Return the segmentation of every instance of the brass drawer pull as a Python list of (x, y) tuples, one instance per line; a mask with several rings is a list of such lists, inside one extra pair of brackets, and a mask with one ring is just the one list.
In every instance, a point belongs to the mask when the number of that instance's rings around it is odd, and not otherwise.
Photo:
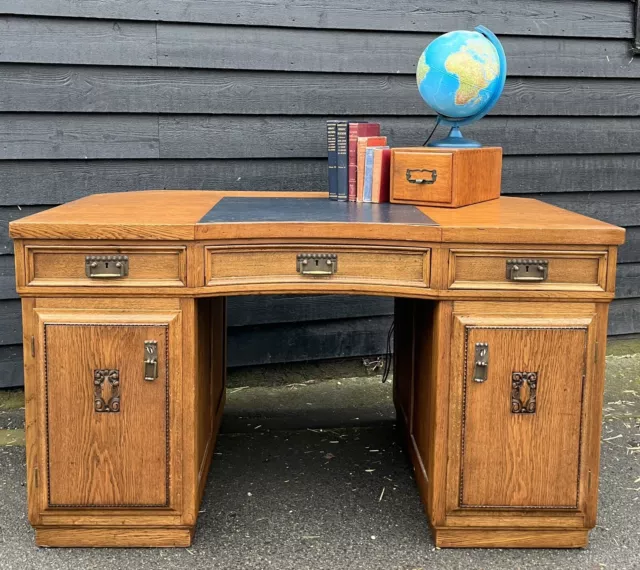
[(113, 279), (127, 276), (129, 272), (129, 263), (128, 256), (117, 255), (113, 256), (85, 256), (85, 272), (88, 278), (92, 278)]
[(506, 262), (506, 278), (511, 281), (524, 282), (541, 282), (546, 281), (548, 274), (548, 260), (540, 259), (508, 259)]
[(152, 381), (158, 378), (158, 358), (157, 341), (145, 341), (144, 346), (145, 357), (144, 362), (144, 379), (147, 381)]
[(484, 383), (488, 378), (489, 350), (488, 343), (475, 343), (475, 354), (473, 380), (478, 383)]
[[(437, 170), (423, 169), (406, 169), (406, 179), (409, 183), (414, 184), (434, 184), (437, 179)], [(425, 178), (412, 178), (412, 173), (428, 173), (429, 176)]]
[(331, 253), (302, 253), (297, 255), (296, 265), (296, 269), (301, 275), (318, 276), (327, 276), (337, 273), (337, 267), (338, 263), (337, 254)]

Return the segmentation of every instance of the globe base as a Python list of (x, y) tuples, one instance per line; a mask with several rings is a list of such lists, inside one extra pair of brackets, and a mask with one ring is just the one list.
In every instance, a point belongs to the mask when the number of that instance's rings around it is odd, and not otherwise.
[(478, 148), (482, 146), (480, 143), (474, 140), (463, 137), (459, 127), (455, 126), (451, 128), (451, 129), (447, 137), (431, 142), (426, 146), (430, 147), (451, 148), (456, 148), (460, 147), (467, 148)]

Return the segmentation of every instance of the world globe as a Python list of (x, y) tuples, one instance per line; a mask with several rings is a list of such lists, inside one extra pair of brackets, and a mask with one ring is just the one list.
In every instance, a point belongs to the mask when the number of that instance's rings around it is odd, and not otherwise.
[(424, 50), (418, 61), (416, 72), (416, 79), (420, 95), (429, 106), (438, 114), (438, 123), (452, 127), (448, 137), (430, 143), (429, 146), (460, 147), (479, 147), (481, 143), (463, 138), (459, 127), (479, 120), (491, 110), (498, 100), (504, 87), (506, 76), (506, 58), (501, 44), (494, 34), (482, 26), (477, 26), (474, 31), (461, 30), (449, 32), (434, 39)]

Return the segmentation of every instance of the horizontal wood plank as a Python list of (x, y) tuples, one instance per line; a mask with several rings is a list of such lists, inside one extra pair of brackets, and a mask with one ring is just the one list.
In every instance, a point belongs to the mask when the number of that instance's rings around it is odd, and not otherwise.
[[(414, 73), (418, 57), (424, 48), (438, 34), (388, 31), (321, 30), (274, 27), (256, 27), (91, 20), (5, 16), (0, 18), (0, 33), (5, 47), (0, 54), (0, 62), (23, 63), (142, 66), (319, 72), (408, 74)], [(503, 36), (502, 40), (508, 57), (510, 74), (514, 76), (540, 76), (640, 78), (640, 67), (629, 54), (629, 40), (617, 39), (517, 36)]]
[(24, 385), (23, 366), (23, 351), (21, 343), (20, 345), (0, 346), (0, 389), (7, 388), (18, 387)]
[[(156, 65), (156, 43), (155, 24), (134, 22), (71, 19), (0, 16), (0, 36), (2, 40), (2, 48), (0, 52), (0, 62), (67, 63), (143, 66)], [(0, 12), (4, 11), (0, 5)]]
[(581, 214), (624, 227), (640, 224), (640, 192), (636, 191), (627, 192), (585, 193), (556, 193), (536, 194), (532, 196), (543, 201)]
[(158, 126), (158, 117), (139, 115), (134, 116), (110, 115), (49, 115), (27, 114), (1, 114), (0, 119), (0, 159), (15, 159), (36, 158), (45, 159), (84, 158), (157, 158), (159, 153)]
[(618, 263), (635, 263), (640, 262), (640, 227), (636, 226), (626, 228), (625, 243), (618, 247)]
[[(178, 67), (356, 73), (414, 73), (418, 58), (425, 46), (435, 38), (437, 34), (357, 31), (326, 31), (299, 29), (171, 24), (158, 24), (158, 66)], [(518, 76), (615, 77), (640, 77), (640, 67), (629, 54), (629, 42), (625, 40), (523, 37), (503, 36), (501, 40), (507, 56), (510, 74)]]
[[(163, 158), (326, 158), (326, 134), (325, 117), (260, 117), (235, 115), (217, 116), (195, 115), (162, 115), (158, 117), (144, 115), (64, 114), (0, 114), (0, 159), (17, 159), (158, 158)], [(637, 133), (640, 129), (640, 117), (626, 118), (568, 118), (488, 117), (464, 129), (466, 135), (477, 139), (487, 146), (498, 145), (503, 147), (505, 154), (555, 154), (632, 153), (638, 151)], [(391, 146), (417, 146), (422, 144), (433, 123), (433, 117), (389, 117), (365, 116), (365, 120), (380, 121)]]
[(114, 19), (264, 26), (314, 28), (445, 32), (452, 29), (471, 28), (481, 22), (498, 34), (523, 34), (541, 36), (615, 37), (632, 38), (632, 7), (629, 2), (617, 0), (554, 0), (529, 0), (526, 4), (503, 0), (444, 4), (439, 0), (370, 0), (365, 3), (349, 3), (338, 0), (304, 0), (265, 2), (261, 0), (225, 0), (213, 2), (198, 0), (100, 0), (81, 2), (73, 0), (2, 0), (2, 11), (11, 14), (33, 15), (78, 18)]
[(251, 326), (276, 323), (300, 323), (310, 321), (327, 320), (387, 315), (393, 315), (393, 298), (362, 296), (318, 295), (298, 296), (294, 295), (277, 295), (273, 296), (245, 296), (229, 297), (227, 305), (228, 327)]
[(383, 316), (358, 319), (350, 319), (309, 323), (302, 327), (296, 324), (290, 324), (256, 327), (230, 327), (228, 331), (228, 362), (230, 366), (244, 366), (321, 359), (350, 357), (379, 354), (385, 351), (387, 333), (393, 317)]
[[(385, 115), (430, 115), (434, 114), (419, 95), (413, 75), (347, 74), (288, 72), (255, 72), (220, 70), (33, 65), (0, 64), (0, 102), (5, 112), (237, 114), (268, 115), (325, 115), (332, 114), (353, 115), (370, 114)], [(503, 95), (494, 111), (493, 115), (584, 116), (640, 116), (640, 94), (636, 80), (619, 79), (508, 77)]]
[(608, 331), (609, 335), (624, 335), (637, 333), (640, 329), (640, 298), (631, 298), (627, 299), (614, 300), (610, 306), (609, 315), (609, 327)]
[(628, 263), (617, 265), (616, 286), (616, 298), (640, 298), (640, 263)]
[(555, 192), (586, 192), (640, 190), (640, 179), (637, 174), (640, 170), (640, 154), (618, 154), (596, 155), (580, 155), (512, 156), (503, 157), (503, 170), (502, 193), (507, 194), (518, 194), (536, 192), (545, 192), (551, 190)]
[[(276, 117), (256, 118), (248, 116), (224, 116), (180, 115), (182, 116), (160, 116), (160, 158), (322, 157), (326, 156), (325, 119), (318, 117)], [(638, 151), (638, 133), (640, 129), (640, 118), (524, 118), (488, 117), (464, 129), (465, 135), (481, 141), (486, 146), (502, 146), (505, 154), (529, 154), (630, 153)], [(366, 116), (366, 120), (381, 122), (381, 131), (389, 137), (389, 146), (418, 146), (423, 143), (433, 123), (432, 118), (400, 117), (387, 118)]]
[(0, 325), (0, 346), (3, 346), (22, 343), (21, 303), (19, 299), (0, 300), (0, 314), (2, 318)]
[(0, 192), (0, 206), (19, 204), (47, 204), (56, 205), (97, 193), (107, 193), (149, 189), (218, 189), (241, 190), (293, 190), (306, 191), (327, 189), (327, 163), (325, 159), (180, 160), (83, 160), (0, 161), (0, 178), (11, 192)]
[(11, 299), (17, 299), (18, 297), (16, 290), (15, 271), (15, 260), (13, 255), (0, 255), (0, 300)]
[[(325, 158), (294, 159), (290, 158), (267, 159), (155, 160), (14, 160), (0, 161), (0, 178), (9, 192), (0, 192), (0, 206), (44, 204), (56, 205), (96, 193), (122, 192), (137, 189), (171, 189), (296, 190), (303, 191), (327, 189), (327, 164)], [(598, 192), (640, 190), (640, 154), (564, 155), (504, 156), (502, 188), (503, 194), (528, 194), (552, 189), (556, 192)]]

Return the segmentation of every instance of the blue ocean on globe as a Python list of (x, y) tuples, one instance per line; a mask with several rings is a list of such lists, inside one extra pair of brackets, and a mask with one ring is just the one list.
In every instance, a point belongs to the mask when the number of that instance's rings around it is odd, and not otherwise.
[(420, 94), (427, 104), (439, 114), (454, 119), (460, 119), (477, 115), (502, 90), (500, 61), (497, 49), (486, 36), (476, 31), (459, 30), (446, 33), (432, 41), (425, 49), (418, 62), (416, 73), (417, 82)]

